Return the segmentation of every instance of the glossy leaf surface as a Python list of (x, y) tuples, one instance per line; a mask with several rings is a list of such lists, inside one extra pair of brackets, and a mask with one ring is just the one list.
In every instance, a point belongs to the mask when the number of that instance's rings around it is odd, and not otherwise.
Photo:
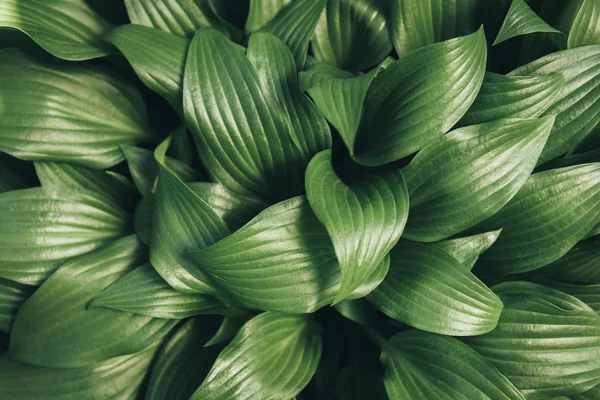
[(563, 34), (560, 31), (552, 27), (536, 14), (529, 6), (525, 0), (513, 0), (509, 10), (506, 16), (503, 24), (494, 42), (494, 46), (514, 37), (539, 32)]

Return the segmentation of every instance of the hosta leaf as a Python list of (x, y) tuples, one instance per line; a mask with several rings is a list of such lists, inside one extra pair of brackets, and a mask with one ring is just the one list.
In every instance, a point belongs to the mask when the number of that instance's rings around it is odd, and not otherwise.
[(364, 118), (357, 139), (354, 158), (362, 164), (371, 166), (384, 164), (412, 154), (448, 131), (464, 114), (473, 102), (483, 81), (486, 58), (486, 45), (483, 28), (474, 34), (425, 47), (410, 53), (392, 64), (375, 79), (371, 86), (366, 102)]
[(163, 31), (180, 36), (186, 36), (191, 39), (197, 30), (203, 27), (211, 27), (217, 29), (223, 33), (230, 36), (233, 40), (237, 40), (241, 38), (241, 32), (232, 25), (227, 22), (218, 14), (213, 0), (124, 0), (130, 20), (134, 24), (157, 28)]
[(144, 103), (134, 88), (108, 71), (90, 66), (84, 67), (55, 60), (41, 61), (14, 49), (6, 49), (0, 51), (0, 130), (0, 150), (22, 159), (41, 161), (66, 161), (94, 168), (106, 168), (114, 165), (124, 159), (117, 145), (152, 139), (153, 135), (147, 121)]
[(203, 345), (210, 337), (214, 329), (212, 317), (196, 317), (188, 320), (176, 330), (172, 336), (167, 340), (158, 354), (154, 364), (145, 395), (145, 400), (187, 400), (202, 382), (208, 373), (220, 349), (216, 347), (207, 348)]
[(559, 291), (540, 285), (524, 282), (509, 282), (493, 287), (495, 291), (506, 305), (496, 329), (485, 335), (466, 339), (467, 343), (479, 353), (487, 358), (529, 399), (538, 399), (556, 396), (577, 394), (589, 389), (600, 383), (600, 359), (598, 355), (600, 348), (600, 316), (580, 300)]
[(479, 93), (473, 104), (460, 121), (460, 126), (473, 125), (505, 118), (531, 118), (538, 117), (553, 104), (565, 84), (565, 79), (560, 73), (538, 76), (508, 76), (491, 73), (486, 73)]
[(348, 319), (360, 324), (369, 324), (376, 320), (377, 311), (370, 303), (363, 299), (357, 299), (355, 300), (345, 300), (338, 303), (334, 306), (339, 313)]
[(174, 107), (176, 111), (181, 112), (182, 104), (183, 73), (189, 40), (157, 29), (135, 25), (122, 25), (112, 30), (107, 37), (108, 41), (112, 43), (127, 59), (143, 83), (148, 87), (165, 98)]
[(430, 242), (444, 239), (467, 229), (492, 216), (510, 200), (526, 182), (534, 167), (552, 128), (554, 117), (536, 119), (504, 119), (458, 129), (449, 133), (419, 152), (409, 165), (402, 169), (410, 197), (410, 212), (404, 235), (407, 239)]
[(291, 3), (293, 0), (250, 0), (250, 5), (247, 19), (245, 25), (245, 30), (248, 34), (254, 32), (260, 29), (273, 19), (283, 7)]
[(250, 318), (253, 315), (249, 313), (244, 313), (234, 316), (225, 316), (222, 321), (217, 332), (203, 345), (206, 347), (210, 346), (214, 346), (230, 340), (237, 334), (240, 329)]
[(25, 300), (31, 296), (36, 289), (36, 287), (9, 280), (3, 279), (0, 278), (0, 332), (10, 332), (13, 320), (18, 310)]
[(153, 197), (148, 196), (143, 198), (138, 204), (135, 211), (134, 218), (134, 225), (135, 231), (139, 239), (145, 244), (149, 246), (151, 238), (152, 232), (152, 228), (153, 212), (154, 206)]
[(600, 16), (600, 3), (594, 0), (583, 0), (583, 1), (570, 29), (567, 42), (569, 48), (573, 48), (590, 45), (596, 45), (600, 44), (600, 24), (598, 23)]
[(13, 360), (6, 354), (0, 356), (0, 397), (4, 399), (19, 400), (109, 400), (135, 399), (158, 346), (152, 346), (137, 353), (113, 358), (93, 365), (76, 368), (50, 368), (31, 365)]
[(402, 240), (391, 252), (391, 266), (386, 278), (368, 298), (378, 309), (391, 317), (421, 330), (455, 336), (469, 336), (483, 334), (495, 328), (502, 309), (502, 303), (495, 294), (480, 281), (463, 265), (442, 250), (435, 246)]
[(0, 193), (0, 277), (18, 281), (25, 284), (38, 285), (67, 259), (86, 253), (102, 246), (114, 239), (125, 235), (131, 232), (131, 216), (107, 198), (95, 192), (76, 188), (55, 186), (47, 188), (36, 188)]
[(260, 29), (260, 31), (270, 33), (278, 37), (286, 44), (293, 54), (298, 70), (302, 70), (305, 62), (309, 44), (312, 38), (320, 16), (328, 0), (294, 0), (280, 10), (275, 17)]
[(600, 120), (600, 95), (598, 89), (600, 85), (600, 46), (588, 46), (584, 48), (572, 49), (553, 53), (515, 70), (508, 74), (514, 76), (533, 75), (537, 76), (560, 73), (566, 78), (566, 84), (560, 92), (555, 102), (545, 111), (544, 115), (556, 115), (556, 120), (551, 135), (539, 161), (540, 164), (564, 154), (591, 132)]
[(529, 6), (525, 0), (512, 0), (510, 8), (506, 16), (503, 24), (494, 42), (494, 46), (498, 44), (514, 37), (539, 32), (554, 33), (563, 34), (560, 31), (552, 27), (536, 14)]
[(581, 285), (565, 283), (544, 280), (539, 282), (552, 288), (568, 294), (582, 301), (592, 308), (595, 312), (600, 312), (600, 284), (586, 285)]
[(331, 237), (340, 266), (342, 278), (340, 290), (334, 302), (338, 302), (345, 299), (356, 289), (376, 270), (399, 239), (403, 231), (408, 215), (408, 194), (403, 176), (399, 169), (393, 170), (378, 170), (349, 166), (346, 181), (342, 180), (333, 168), (331, 150), (325, 150), (314, 157), (308, 166), (306, 173), (306, 186), (307, 196), (311, 207), (317, 217), (324, 225)]
[(146, 251), (144, 246), (133, 235), (114, 242), (92, 253), (74, 259), (66, 263), (43, 284), (23, 305), (15, 318), (11, 334), (10, 354), (13, 359), (35, 365), (64, 368), (86, 366), (114, 357), (138, 352), (147, 347), (166, 334), (176, 324), (176, 320), (160, 319), (100, 308), (87, 309), (88, 303), (92, 298), (132, 269), (143, 263)]
[(392, 44), (389, 36), (387, 22), (383, 11), (384, 1), (380, 0), (329, 0), (327, 5), (318, 22), (312, 42), (312, 49), (317, 59), (329, 62), (340, 68), (350, 70), (359, 70), (371, 67), (384, 59), (392, 51)]
[(599, 398), (600, 396), (600, 385), (598, 385), (593, 388), (578, 395), (570, 396), (568, 400), (595, 400)]
[(296, 197), (277, 204), (266, 209), (241, 229), (212, 246), (190, 254), (193, 259), (220, 285), (248, 307), (266, 310), (293, 313), (308, 313), (332, 302), (339, 289), (340, 279), (339, 269), (333, 246), (326, 230), (313, 213), (305, 197)]
[(158, 184), (154, 200), (154, 214), (150, 250), (150, 261), (152, 265), (165, 281), (175, 289), (184, 293), (194, 293), (215, 294), (216, 290), (210, 278), (194, 264), (186, 252), (192, 250), (199, 250), (216, 242), (230, 233), (223, 219), (214, 210), (180, 179), (167, 168), (164, 163), (167, 141), (157, 148), (155, 153), (159, 164), (159, 171)]
[(66, 163), (42, 162), (35, 162), (35, 169), (38, 177), (43, 187), (62, 186), (67, 186), (76, 187), (98, 193), (102, 196), (109, 199), (121, 208), (127, 210), (131, 210), (135, 204), (137, 197), (137, 193), (135, 188), (131, 182), (124, 178), (109, 172), (98, 170), (94, 170), (84, 167)]
[(136, 268), (94, 297), (89, 303), (89, 307), (101, 307), (159, 318), (181, 319), (200, 314), (215, 314), (228, 313), (229, 309), (225, 309), (217, 300), (210, 296), (199, 294), (180, 293), (166, 283), (150, 264), (145, 264)]
[(478, 226), (478, 230), (487, 231), (502, 228), (502, 233), (494, 245), (480, 257), (475, 267), (476, 271), (489, 275), (499, 275), (525, 272), (542, 267), (558, 259), (565, 254), (580, 240), (584, 238), (600, 218), (600, 163), (595, 163), (546, 171), (532, 175), (516, 196), (494, 216)]
[(600, 251), (600, 243), (594, 239), (579, 242), (566, 254), (552, 263), (536, 271), (536, 275), (555, 280), (578, 283), (596, 283), (600, 284)]
[(110, 24), (97, 15), (85, 0), (1, 0), (0, 5), (0, 27), (16, 29), (26, 34), (45, 50), (55, 56), (67, 60), (77, 61), (101, 57), (109, 53), (102, 40), (103, 36), (110, 28)]
[(596, 162), (600, 162), (600, 149), (599, 149), (577, 154), (570, 154), (555, 159), (543, 164), (536, 169), (539, 171), (558, 168), (583, 164)]
[(220, 354), (205, 380), (190, 398), (190, 400), (213, 400), (231, 398), (242, 400), (257, 398), (266, 399), (291, 399), (302, 390), (309, 382), (316, 370), (321, 353), (320, 327), (307, 316), (296, 316), (273, 313), (263, 313), (247, 322), (233, 340)]
[(501, 233), (501, 229), (498, 230), (470, 236), (451, 239), (434, 243), (437, 247), (443, 250), (468, 268), (472, 269), (480, 255), (490, 248), (498, 238)]
[(391, 400), (402, 400), (406, 399), (421, 400), (437, 399), (442, 400), (469, 399), (492, 399), (521, 400), (525, 399), (519, 392), (489, 361), (455, 338), (432, 334), (415, 330), (410, 330), (395, 335), (383, 345), (381, 359), (385, 369), (384, 380), (387, 393)]
[(476, 10), (477, 0), (458, 0), (454, 1), (432, 0), (391, 0), (391, 36), (397, 53), (401, 56), (427, 45), (472, 33), (477, 29)]

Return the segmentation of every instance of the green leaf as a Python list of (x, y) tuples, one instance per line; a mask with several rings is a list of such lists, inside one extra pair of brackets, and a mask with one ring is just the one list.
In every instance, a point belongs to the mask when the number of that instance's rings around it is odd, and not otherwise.
[(26, 300), (33, 294), (36, 289), (36, 287), (23, 284), (13, 281), (0, 278), (0, 332), (10, 332), (15, 315), (25, 300)]
[(427, 242), (444, 239), (463, 231), (492, 216), (514, 197), (527, 180), (534, 168), (554, 123), (554, 118), (550, 116), (538, 119), (504, 119), (457, 129), (444, 136), (419, 152), (409, 165), (402, 169), (410, 197), (410, 209), (408, 221), (403, 236), (408, 239)]
[(285, 6), (291, 3), (293, 0), (250, 0), (249, 12), (245, 24), (245, 31), (249, 34), (259, 30), (274, 18), (281, 10)]
[(594, 239), (580, 241), (566, 254), (548, 265), (540, 269), (535, 271), (535, 275), (556, 280), (577, 283), (596, 283), (600, 284), (600, 268), (597, 267), (600, 265), (600, 243)]
[(117, 144), (130, 144), (154, 138), (148, 122), (144, 104), (141, 97), (130, 84), (118, 78), (107, 70), (90, 66), (84, 67), (55, 60), (40, 61), (15, 49), (0, 50), (0, 132), (0, 150), (22, 159), (40, 161), (66, 161), (98, 169), (111, 167), (124, 159)]
[(214, 330), (212, 317), (196, 317), (188, 320), (177, 329), (171, 337), (167, 339), (157, 356), (149, 380), (148, 387), (144, 396), (144, 400), (188, 400), (192, 394), (202, 382), (208, 373), (220, 349), (216, 347), (207, 348), (203, 346)]
[(261, 28), (260, 31), (270, 33), (276, 36), (286, 44), (293, 54), (298, 70), (302, 70), (307, 54), (308, 48), (321, 14), (328, 0), (294, 0), (281, 9), (274, 18)]
[(354, 157), (359, 163), (370, 166), (381, 165), (409, 155), (442, 136), (463, 116), (475, 99), (484, 78), (486, 55), (486, 45), (483, 28), (474, 34), (427, 46), (410, 53), (392, 64), (374, 80), (368, 93), (363, 121), (357, 138)]
[(180, 293), (166, 283), (150, 264), (144, 264), (131, 271), (94, 297), (87, 307), (103, 307), (157, 318), (180, 319), (202, 314), (223, 314), (231, 313), (233, 309), (226, 309), (214, 298), (210, 296), (199, 294)]
[(525, 282), (509, 282), (493, 287), (495, 291), (506, 305), (496, 329), (485, 335), (466, 339), (467, 344), (479, 353), (487, 358), (529, 399), (538, 399), (562, 395), (567, 396), (584, 392), (600, 383), (600, 359), (597, 355), (600, 350), (600, 316), (584, 303), (577, 299), (564, 293), (541, 285)]
[(424, 331), (456, 336), (466, 336), (479, 335), (490, 331), (495, 328), (502, 309), (502, 303), (494, 293), (480, 281), (463, 265), (442, 250), (435, 246), (402, 240), (391, 252), (391, 264), (389, 272), (383, 282), (368, 296), (368, 300), (388, 316)]
[(153, 198), (152, 196), (148, 196), (141, 199), (136, 208), (134, 216), (134, 225), (135, 231), (139, 239), (149, 247), (152, 233), (152, 225), (154, 205)]
[(600, 385), (598, 385), (593, 388), (578, 395), (570, 396), (571, 397), (567, 400), (595, 400), (599, 398), (600, 396)]
[(213, 0), (125, 0), (128, 15), (133, 24), (157, 28), (163, 31), (177, 35), (192, 38), (197, 30), (203, 27), (213, 27), (236, 41), (241, 40), (242, 33), (235, 27), (223, 19), (218, 13)]
[(6, 354), (0, 356), (0, 398), (14, 400), (110, 400), (135, 399), (142, 385), (144, 378), (158, 346), (152, 346), (137, 353), (113, 358), (93, 365), (76, 368), (50, 368), (31, 365), (13, 360)]
[(105, 38), (116, 47), (127, 59), (138, 76), (146, 86), (165, 98), (179, 113), (182, 109), (183, 75), (189, 40), (157, 29), (135, 25), (122, 25), (115, 28)]
[(548, 75), (560, 72), (566, 79), (566, 84), (560, 92), (555, 102), (545, 111), (544, 115), (556, 115), (556, 120), (552, 132), (540, 159), (539, 164), (546, 162), (567, 152), (591, 132), (600, 121), (600, 95), (597, 89), (600, 84), (600, 46), (585, 46), (587, 47), (556, 52), (532, 62), (509, 73), (510, 76)]
[(376, 319), (377, 315), (377, 311), (370, 303), (363, 299), (357, 299), (353, 300), (344, 300), (336, 304), (334, 307), (339, 313), (348, 319), (353, 321), (359, 324), (363, 324), (367, 325), (373, 323)]
[(434, 243), (434, 245), (443, 250), (465, 266), (470, 270), (472, 269), (480, 255), (489, 249), (493, 245), (500, 235), (502, 230), (498, 230), (465, 237), (461, 237), (438, 242)]
[(346, 181), (342, 180), (333, 168), (331, 150), (325, 150), (314, 157), (308, 166), (306, 173), (306, 186), (307, 196), (311, 207), (317, 217), (324, 225), (332, 240), (340, 267), (342, 276), (341, 287), (334, 303), (346, 299), (371, 275), (377, 270), (389, 252), (397, 243), (402, 233), (408, 217), (408, 193), (404, 179), (400, 170), (371, 169), (352, 165), (346, 168), (347, 176)]
[(384, 59), (392, 51), (392, 45), (384, 12), (384, 0), (330, 0), (321, 15), (312, 40), (312, 49), (316, 58), (320, 60), (329, 62), (342, 69), (351, 70), (360, 70), (371, 67)]
[[(103, 35), (111, 28), (110, 24), (97, 15), (85, 0), (1, 0), (0, 5), (0, 27), (14, 29), (23, 32), (45, 50), (58, 58), (74, 61), (84, 60), (101, 57), (108, 54), (107, 47), (102, 41)], [(7, 33), (4, 29), (2, 34)]]
[(571, 284), (545, 280), (541, 280), (540, 283), (557, 290), (577, 298), (585, 303), (598, 313), (600, 312), (600, 284), (584, 285)]
[(87, 366), (118, 356), (135, 353), (147, 347), (168, 333), (177, 321), (166, 319), (160, 319), (100, 308), (87, 308), (89, 301), (96, 295), (135, 267), (143, 263), (146, 256), (146, 248), (132, 235), (114, 242), (92, 253), (74, 259), (66, 263), (45, 282), (23, 305), (15, 318), (11, 334), (9, 355), (15, 360), (35, 365), (62, 368)]
[(600, 44), (600, 24), (598, 24), (598, 20), (600, 17), (600, 3), (594, 0), (583, 0), (583, 1), (570, 29), (567, 42), (569, 48), (573, 48), (591, 45), (596, 45)]
[(150, 261), (152, 265), (165, 281), (175, 289), (184, 293), (201, 293), (213, 295), (217, 294), (217, 290), (208, 276), (194, 264), (188, 255), (189, 250), (199, 250), (212, 244), (227, 236), (230, 232), (222, 218), (203, 200), (168, 168), (164, 163), (166, 149), (168, 145), (168, 141), (157, 148), (155, 155), (159, 165), (158, 183), (154, 201), (154, 214), (150, 250)]
[(588, 233), (585, 238), (588, 238), (600, 234), (600, 222), (598, 222)]
[(84, 167), (66, 163), (42, 162), (34, 162), (35, 168), (39, 180), (43, 187), (62, 186), (67, 186), (79, 188), (95, 192), (102, 196), (107, 198), (124, 210), (132, 210), (138, 198), (135, 186), (127, 179), (113, 173), (99, 170), (94, 170)]
[(70, 187), (55, 187), (36, 188), (0, 193), (0, 277), (32, 285), (39, 285), (60, 265), (68, 259), (89, 252), (131, 232), (131, 216), (107, 198), (100, 195), (96, 192)]
[(220, 326), (216, 333), (204, 344), (205, 347), (212, 346), (225, 342), (229, 341), (237, 334), (240, 329), (250, 318), (253, 315), (249, 313), (244, 313), (234, 316), (225, 316), (222, 321)]
[[(250, 37), (247, 54), (249, 60), (254, 66), (263, 82), (269, 85), (282, 105), (290, 123), (291, 133), (294, 141), (299, 147), (303, 155), (308, 159), (320, 151), (331, 147), (331, 136), (329, 128), (325, 119), (316, 106), (299, 90), (298, 75), (292, 54), (282, 41), (270, 34), (264, 33), (255, 33)], [(302, 160), (304, 166), (306, 160)]]
[(531, 118), (538, 117), (542, 114), (554, 103), (565, 84), (565, 79), (560, 73), (537, 76), (507, 76), (487, 72), (478, 95), (472, 105), (459, 123), (462, 126), (473, 125), (505, 118)]
[(494, 245), (480, 257), (475, 267), (476, 272), (491, 276), (519, 273), (530, 271), (549, 264), (564, 255), (580, 240), (584, 238), (600, 218), (600, 163), (595, 163), (546, 171), (532, 175), (516, 196), (503, 208), (492, 217), (477, 227), (478, 231), (488, 231), (503, 228), (502, 233)]
[(391, 0), (391, 28), (390, 33), (396, 51), (401, 57), (415, 50), (428, 45), (453, 38), (470, 34), (477, 30), (479, 23), (476, 18), (477, 0), (458, 0), (454, 1), (432, 0)]
[(290, 399), (300, 392), (309, 382), (316, 370), (321, 354), (320, 326), (307, 316), (297, 316), (272, 313), (263, 313), (247, 322), (233, 340), (220, 354), (205, 380), (190, 398), (190, 400), (212, 400), (232, 398), (243, 400), (256, 398), (267, 399)]
[(395, 335), (382, 346), (381, 360), (385, 368), (384, 381), (387, 393), (391, 400), (401, 400), (405, 399), (422, 400), (437, 399), (442, 400), (469, 399), (487, 399), (526, 400), (516, 388), (488, 361), (473, 350), (455, 338), (432, 334), (415, 330), (409, 330)]
[(172, 138), (167, 154), (168, 155), (184, 164), (190, 166), (194, 163), (196, 154), (197, 154), (191, 138), (188, 133), (186, 125), (181, 125), (173, 131)]
[(563, 157), (560, 157), (545, 163), (535, 170), (540, 171), (583, 164), (596, 162), (600, 162), (600, 149), (597, 149), (578, 154), (568, 154)]
[(263, 310), (293, 313), (310, 313), (332, 302), (340, 288), (340, 273), (333, 246), (326, 230), (313, 213), (305, 197), (297, 197), (279, 203), (266, 209), (241, 229), (217, 243), (204, 249), (190, 253), (191, 257), (222, 287), (228, 291), (245, 306)]
[(555, 33), (562, 34), (562, 32), (552, 27), (536, 14), (529, 6), (525, 0), (512, 0), (510, 8), (506, 16), (503, 24), (493, 44), (493, 46), (515, 37), (538, 32)]

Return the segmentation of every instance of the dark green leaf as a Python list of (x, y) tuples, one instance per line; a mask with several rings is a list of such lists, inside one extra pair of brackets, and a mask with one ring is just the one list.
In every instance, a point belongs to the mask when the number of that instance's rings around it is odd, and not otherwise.
[(384, 381), (388, 395), (391, 400), (428, 400), (482, 399), (525, 400), (516, 388), (490, 363), (476, 352), (455, 338), (431, 334), (415, 330), (411, 330), (394, 335), (383, 347), (381, 359), (385, 369)]
[(537, 269), (558, 259), (565, 254), (580, 240), (584, 238), (600, 218), (600, 163), (595, 163), (546, 171), (532, 175), (513, 199), (495, 215), (478, 226), (479, 231), (502, 229), (502, 233), (494, 245), (479, 258), (474, 271), (492, 276), (519, 273)]
[(313, 213), (305, 197), (296, 197), (277, 204), (266, 209), (241, 229), (212, 246), (190, 254), (195, 261), (222, 287), (227, 290), (247, 307), (265, 310), (295, 313), (310, 313), (332, 302), (340, 288), (340, 273), (333, 246), (326, 230)]
[(391, 317), (421, 330), (455, 336), (469, 336), (483, 334), (495, 328), (502, 309), (502, 303), (495, 294), (480, 281), (463, 265), (442, 250), (435, 246), (402, 240), (390, 253), (391, 259), (390, 269), (385, 279), (367, 298), (382, 312)]
[(90, 66), (84, 67), (55, 60), (41, 61), (14, 49), (0, 50), (0, 98), (0, 150), (22, 159), (41, 161), (66, 161), (94, 168), (107, 168), (120, 162), (123, 158), (117, 144), (130, 144), (154, 138), (148, 122), (144, 104), (141, 97), (130, 84), (118, 78), (107, 70)]
[(581, 285), (557, 282), (553, 281), (543, 280), (539, 282), (552, 288), (568, 294), (582, 301), (592, 308), (595, 312), (600, 313), (600, 284), (586, 285)]
[(290, 4), (292, 0), (250, 0), (250, 5), (247, 19), (245, 25), (245, 31), (248, 33), (252, 33), (259, 30), (274, 18), (284, 6)]
[[(102, 40), (103, 36), (110, 28), (110, 24), (97, 15), (85, 0), (3, 0), (0, 4), (0, 27), (15, 29), (23, 32), (30, 37), (45, 50), (55, 56), (67, 60), (77, 61), (101, 57), (109, 53)], [(3, 36), (6, 31), (2, 30)]]
[(584, 303), (574, 297), (544, 286), (526, 282), (509, 282), (495, 286), (494, 290), (506, 305), (496, 329), (485, 335), (466, 339), (467, 343), (479, 353), (487, 358), (529, 399), (538, 399), (556, 396), (578, 394), (595, 386), (600, 383), (600, 316)]
[(410, 197), (410, 209), (408, 221), (403, 236), (408, 239), (429, 242), (444, 239), (463, 231), (492, 216), (514, 197), (527, 180), (534, 168), (554, 123), (554, 116), (537, 119), (504, 119), (457, 129), (444, 136), (419, 152), (409, 165), (402, 169)]
[(225, 316), (222, 321), (220, 326), (216, 333), (205, 343), (205, 347), (217, 345), (230, 340), (237, 334), (240, 329), (250, 318), (253, 315), (249, 313), (244, 313), (239, 315), (233, 316)]
[(578, 154), (566, 155), (564, 157), (560, 157), (543, 164), (537, 168), (538, 171), (558, 168), (583, 164), (596, 162), (600, 162), (600, 149)]
[(486, 45), (483, 28), (474, 34), (427, 46), (410, 53), (392, 64), (375, 79), (371, 86), (366, 102), (364, 118), (357, 139), (354, 158), (362, 164), (371, 166), (384, 164), (409, 155), (442, 136), (463, 116), (475, 99), (484, 78), (486, 55)]
[(167, 155), (181, 162), (182, 163), (190, 166), (195, 160), (196, 151), (191, 138), (188, 133), (186, 125), (182, 125), (173, 131), (172, 135), (172, 139), (168, 150)]
[(337, 303), (334, 307), (341, 315), (359, 324), (370, 324), (376, 319), (377, 311), (370, 303), (363, 299), (356, 299), (354, 300), (345, 300)]
[(566, 254), (547, 266), (535, 271), (536, 275), (555, 280), (578, 283), (596, 283), (600, 284), (600, 251), (600, 244), (597, 240), (593, 239), (579, 242)]
[(258, 399), (290, 399), (300, 392), (309, 382), (316, 370), (321, 353), (320, 327), (307, 316), (297, 316), (272, 313), (263, 313), (247, 322), (233, 340), (220, 354), (205, 380), (189, 400), (215, 400), (233, 398), (237, 400)]
[(498, 238), (501, 233), (501, 229), (498, 230), (470, 236), (451, 239), (434, 243), (439, 248), (440, 248), (467, 267), (467, 268), (472, 269), (480, 255), (490, 248)]
[(354, 363), (349, 367), (344, 368), (340, 372), (336, 390), (336, 399), (341, 400), (361, 400), (365, 399), (374, 400), (388, 400), (382, 377), (378, 373), (378, 371), (365, 366), (361, 366)]
[(340, 267), (342, 278), (340, 290), (335, 300), (336, 303), (349, 297), (370, 276), (378, 270), (388, 253), (398, 241), (408, 218), (408, 194), (403, 176), (399, 169), (393, 170), (375, 169), (353, 166), (346, 168), (349, 176), (345, 183), (333, 169), (331, 151), (325, 150), (314, 157), (308, 166), (306, 173), (306, 189), (309, 202), (318, 219), (323, 223), (332, 240)]
[(36, 287), (23, 284), (13, 281), (0, 278), (0, 332), (10, 332), (13, 320), (18, 310), (26, 299), (27, 300), (36, 290)]
[(506, 16), (503, 24), (494, 42), (494, 46), (498, 44), (514, 37), (539, 32), (554, 33), (561, 34), (563, 33), (548, 24), (534, 12), (524, 0), (512, 0), (510, 8)]
[(39, 285), (60, 265), (68, 259), (88, 252), (100, 247), (115, 239), (131, 232), (131, 216), (107, 198), (95, 192), (72, 187), (53, 187), (25, 189), (0, 194), (0, 277), (9, 279), (32, 285)]
[(597, 22), (600, 17), (600, 3), (595, 0), (583, 0), (583, 1), (570, 29), (567, 43), (569, 48), (573, 48), (590, 45), (596, 45), (600, 44), (600, 24)]
[(66, 263), (45, 282), (21, 307), (15, 319), (11, 333), (10, 355), (13, 359), (35, 365), (63, 368), (87, 366), (115, 357), (141, 351), (162, 337), (176, 324), (176, 320), (160, 319), (100, 308), (87, 308), (89, 301), (96, 295), (135, 267), (143, 263), (146, 256), (146, 249), (133, 235), (114, 242), (92, 253), (74, 259)]
[(134, 225), (135, 231), (139, 239), (145, 244), (149, 246), (151, 238), (152, 232), (153, 211), (154, 205), (153, 198), (152, 196), (148, 196), (143, 198), (138, 204), (135, 210), (134, 219)]

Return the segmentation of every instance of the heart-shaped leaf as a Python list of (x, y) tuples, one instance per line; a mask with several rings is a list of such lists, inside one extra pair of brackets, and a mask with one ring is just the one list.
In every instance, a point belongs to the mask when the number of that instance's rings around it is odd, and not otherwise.
[(76, 368), (50, 368), (31, 365), (13, 360), (6, 354), (0, 356), (0, 398), (14, 400), (31, 400), (35, 399), (58, 400), (109, 400), (136, 399), (144, 378), (158, 347), (154, 345), (137, 353), (113, 358), (93, 365)]
[(409, 399), (420, 400), (437, 399), (441, 400), (470, 399), (489, 399), (526, 400), (519, 392), (489, 361), (455, 338), (412, 330), (394, 335), (388, 342), (383, 342), (381, 360), (385, 368), (384, 381), (387, 393), (391, 400), (400, 400)]
[(434, 243), (437, 247), (443, 250), (471, 270), (482, 253), (489, 249), (495, 242), (501, 233), (501, 229), (498, 230), (470, 236), (451, 239)]
[(146, 86), (162, 96), (181, 114), (182, 110), (183, 75), (189, 40), (157, 29), (135, 25), (123, 25), (115, 28), (109, 33), (106, 39), (116, 47), (127, 59), (138, 76)]
[(490, 331), (495, 328), (502, 309), (502, 301), (464, 266), (445, 252), (435, 246), (402, 240), (390, 253), (391, 263), (389, 271), (383, 282), (368, 296), (368, 300), (388, 316), (419, 329), (431, 332), (456, 336), (466, 336), (479, 335)]
[(131, 232), (131, 216), (108, 198), (95, 192), (73, 187), (52, 186), (52, 187), (25, 189), (0, 194), (0, 277), (9, 279), (32, 285), (39, 285), (60, 265), (66, 260), (99, 248), (114, 239), (125, 235)]
[(331, 237), (340, 266), (342, 278), (340, 290), (335, 300), (336, 303), (350, 296), (379, 266), (398, 241), (403, 231), (408, 215), (408, 194), (402, 173), (398, 170), (371, 169), (362, 167), (350, 166), (345, 183), (333, 168), (331, 150), (325, 150), (314, 157), (308, 166), (306, 173), (306, 186), (307, 196), (311, 207), (317, 217), (324, 225)]
[(9, 280), (3, 279), (0, 278), (0, 332), (10, 332), (13, 320), (18, 310), (26, 299), (27, 300), (36, 290), (36, 287)]
[(356, 143), (354, 158), (362, 164), (370, 166), (381, 165), (410, 155), (446, 133), (464, 114), (473, 102), (483, 82), (487, 52), (483, 28), (474, 34), (438, 43), (413, 51), (392, 64), (376, 78), (372, 84), (366, 101), (365, 112)]
[(217, 284), (227, 290), (247, 307), (265, 310), (292, 313), (310, 313), (332, 302), (340, 288), (340, 273), (333, 246), (326, 230), (313, 213), (305, 197), (296, 197), (269, 207), (242, 228), (214, 245), (190, 254), (202, 269), (214, 279)]
[(135, 353), (147, 347), (165, 335), (178, 322), (175, 320), (154, 318), (101, 308), (87, 308), (89, 302), (92, 298), (132, 269), (143, 263), (146, 255), (146, 248), (133, 236), (128, 236), (87, 255), (76, 258), (66, 263), (45, 282), (21, 307), (15, 319), (11, 333), (10, 355), (13, 359), (34, 365), (63, 368), (87, 366), (118, 356)]
[(600, 284), (600, 268), (597, 267), (600, 265), (600, 241), (593, 239), (578, 242), (567, 254), (552, 263), (536, 271), (534, 274), (555, 280), (577, 283), (589, 283)]
[(487, 275), (502, 275), (527, 272), (549, 264), (564, 255), (580, 240), (584, 238), (600, 218), (600, 163), (596, 163), (545, 171), (532, 175), (513, 199), (495, 215), (478, 226), (477, 230), (486, 231), (502, 228), (502, 233), (494, 245), (479, 258), (474, 271)]
[(0, 150), (22, 159), (41, 161), (66, 161), (94, 168), (107, 168), (119, 163), (123, 158), (117, 144), (130, 144), (154, 138), (148, 123), (144, 104), (141, 97), (130, 84), (118, 78), (105, 69), (69, 64), (56, 60), (38, 60), (15, 49), (0, 50), (0, 96), (2, 100), (0, 111)]
[(600, 26), (598, 23), (598, 19), (600, 16), (600, 3), (593, 0), (583, 0), (569, 32), (567, 43), (569, 48), (580, 47), (590, 45), (596, 45), (600, 44)]
[(0, 27), (19, 30), (27, 35), (45, 50), (55, 56), (66, 60), (77, 61), (101, 57), (108, 54), (107, 48), (102, 39), (104, 34), (111, 28), (110, 24), (101, 18), (85, 0), (1, 0), (0, 5)]
[(384, 9), (385, 2), (381, 0), (329, 0), (327, 5), (318, 22), (312, 42), (312, 50), (317, 59), (329, 62), (342, 69), (357, 71), (371, 67), (384, 59), (392, 51), (392, 45), (389, 35)]
[(554, 121), (553, 116), (537, 119), (504, 119), (457, 129), (444, 136), (419, 152), (409, 165), (402, 169), (410, 196), (410, 213), (403, 236), (409, 239), (428, 242), (444, 239), (467, 229), (492, 216), (513, 198), (529, 177), (546, 142)]
[(190, 398), (190, 400), (214, 400), (228, 398), (236, 398), (236, 400), (246, 400), (255, 398), (268, 399), (291, 399), (306, 386), (316, 371), (321, 352), (320, 326), (307, 316), (297, 316), (272, 313), (263, 313), (247, 322), (233, 340), (220, 354), (205, 380)]
[(510, 8), (506, 16), (503, 24), (495, 40), (493, 45), (496, 45), (514, 37), (539, 32), (563, 34), (562, 32), (552, 27), (536, 14), (529, 6), (525, 0), (512, 0)]
[(466, 339), (467, 343), (479, 353), (486, 357), (529, 399), (537, 399), (578, 394), (592, 388), (600, 383), (600, 359), (597, 355), (600, 350), (600, 316), (584, 303), (574, 297), (553, 289), (537, 284), (525, 282), (509, 282), (493, 287), (495, 291), (506, 305), (496, 329), (485, 335)]
[(487, 72), (477, 98), (458, 124), (462, 126), (479, 124), (505, 118), (532, 118), (540, 116), (554, 103), (565, 84), (565, 79), (560, 73), (536, 76), (507, 76)]
[(274, 18), (282, 8), (291, 3), (292, 0), (250, 0), (250, 5), (247, 19), (245, 23), (245, 31), (248, 33), (252, 33), (259, 30)]

